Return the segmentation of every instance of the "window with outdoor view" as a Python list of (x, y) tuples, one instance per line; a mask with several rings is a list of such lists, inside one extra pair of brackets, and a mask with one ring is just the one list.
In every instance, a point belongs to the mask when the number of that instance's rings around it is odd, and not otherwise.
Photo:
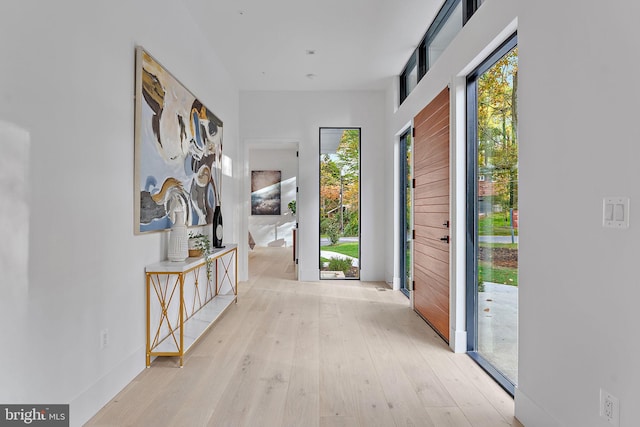
[(360, 263), (360, 128), (320, 128), (320, 260), (320, 279), (359, 279)]
[(518, 351), (517, 321), (518, 317), (518, 242), (519, 220), (518, 193), (518, 112), (517, 105), (518, 51), (515, 35), (493, 54), (475, 71), (468, 77), (469, 127), (469, 152), (473, 154), (474, 161), (468, 176), (469, 217), (468, 231), (473, 244), (467, 257), (473, 261), (468, 270), (471, 274), (466, 282), (472, 285), (468, 294), (469, 346), (470, 354), (507, 389), (513, 392), (518, 379), (517, 355)]

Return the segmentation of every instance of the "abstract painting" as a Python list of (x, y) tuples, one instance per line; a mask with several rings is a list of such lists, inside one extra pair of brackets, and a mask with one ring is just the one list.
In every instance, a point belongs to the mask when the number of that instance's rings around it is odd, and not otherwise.
[(216, 206), (220, 205), (223, 122), (142, 48), (138, 46), (136, 50), (135, 183), (135, 233), (165, 230), (171, 228), (175, 210), (183, 210), (186, 226), (212, 224)]
[(251, 215), (281, 215), (281, 171), (252, 171), (251, 176)]

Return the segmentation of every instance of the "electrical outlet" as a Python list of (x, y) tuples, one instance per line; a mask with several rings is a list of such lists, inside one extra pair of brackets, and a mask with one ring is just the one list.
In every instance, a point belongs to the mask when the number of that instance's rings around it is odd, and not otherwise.
[(604, 389), (600, 389), (600, 416), (608, 421), (609, 424), (616, 427), (619, 427), (619, 400)]
[(109, 330), (107, 329), (102, 329), (100, 335), (100, 348), (103, 349), (107, 347), (109, 343)]

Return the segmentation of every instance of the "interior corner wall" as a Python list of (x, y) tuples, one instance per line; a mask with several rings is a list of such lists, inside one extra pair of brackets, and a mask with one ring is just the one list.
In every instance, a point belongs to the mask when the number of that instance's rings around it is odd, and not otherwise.
[[(384, 241), (385, 205), (391, 203), (391, 194), (385, 194), (385, 172), (390, 157), (385, 155), (385, 133), (384, 92), (366, 91), (344, 92), (275, 92), (247, 91), (240, 94), (241, 139), (245, 145), (249, 141), (267, 141), (282, 140), (299, 142), (299, 162), (297, 211), (299, 224), (298, 235), (299, 280), (319, 281), (319, 127), (361, 127), (361, 280), (384, 281), (384, 247), (389, 243)], [(248, 206), (245, 217), (249, 216)]]
[(257, 246), (268, 247), (266, 246), (289, 247), (293, 246), (293, 230), (295, 226), (296, 218), (288, 208), (288, 203), (296, 199), (296, 192), (298, 165), (297, 149), (286, 149), (277, 148), (272, 149), (254, 149), (249, 151), (249, 171), (266, 171), (277, 170), (281, 172), (281, 215), (249, 215), (249, 230)]
[[(145, 266), (165, 258), (167, 233), (134, 235), (133, 207), (134, 125), (134, 47), (141, 44), (225, 123), (224, 148), (232, 163), (237, 162), (239, 91), (181, 2), (154, 0), (87, 2), (83, 0), (62, 0), (54, 2), (27, 0), (4, 2), (0, 5), (0, 130), (2, 151), (17, 160), (13, 172), (15, 195), (0, 190), (0, 206), (10, 203), (26, 216), (8, 231), (3, 227), (0, 234), (18, 233), (16, 250), (27, 258), (3, 271), (0, 319), (3, 349), (0, 353), (0, 403), (70, 403), (71, 426), (82, 425), (145, 367)], [(225, 233), (231, 239), (238, 237), (232, 213), (237, 205), (237, 178), (227, 176), (224, 189)], [(7, 292), (6, 277), (18, 277), (11, 294)], [(101, 350), (100, 338), (102, 330), (108, 330), (108, 344)], [(12, 143), (15, 151), (6, 151)]]

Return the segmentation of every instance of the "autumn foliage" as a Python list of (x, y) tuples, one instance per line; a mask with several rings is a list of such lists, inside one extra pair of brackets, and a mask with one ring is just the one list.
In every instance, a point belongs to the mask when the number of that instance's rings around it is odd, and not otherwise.
[(340, 235), (357, 235), (359, 231), (359, 155), (360, 135), (358, 129), (346, 129), (343, 133), (338, 146), (334, 154), (322, 154), (320, 161), (320, 203), (321, 233), (328, 235), (336, 232)]

